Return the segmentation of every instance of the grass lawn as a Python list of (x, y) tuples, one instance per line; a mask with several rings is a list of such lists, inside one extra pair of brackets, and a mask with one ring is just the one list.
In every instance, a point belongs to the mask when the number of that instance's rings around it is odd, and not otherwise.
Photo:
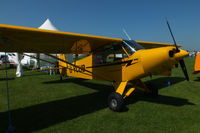
[[(200, 132), (200, 74), (192, 75), (194, 62), (194, 58), (186, 58), (185, 60), (190, 79), (190, 83), (185, 80), (181, 68), (173, 69), (173, 73), (171, 77), (153, 76), (152, 80), (148, 77), (142, 80), (145, 82), (149, 82), (159, 89), (159, 95), (157, 98), (153, 98), (146, 95), (139, 91), (135, 91), (133, 95), (126, 99), (126, 107), (123, 112), (112, 112), (107, 106), (107, 97), (112, 91), (112, 84), (108, 82), (73, 78), (69, 77), (62, 81), (59, 80), (59, 75), (46, 75), (45, 73), (28, 71), (24, 71), (24, 77), (20, 78), (15, 78), (15, 69), (9, 69), (8, 74), (9, 82), (11, 117), (12, 115), (12, 122), (16, 133), (119, 133), (196, 133)], [(8, 127), (8, 119), (5, 74), (4, 68), (0, 68), (0, 133), (5, 133)], [(169, 79), (171, 82), (172, 86), (167, 86)]]

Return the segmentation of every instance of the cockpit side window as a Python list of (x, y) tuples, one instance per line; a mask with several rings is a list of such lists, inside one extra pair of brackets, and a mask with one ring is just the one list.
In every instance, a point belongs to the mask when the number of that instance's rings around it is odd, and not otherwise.
[(110, 44), (108, 45), (107, 45), (102, 48), (98, 49), (95, 53), (95, 55), (93, 59), (94, 64), (101, 64), (105, 63), (114, 62), (114, 61), (122, 59), (128, 57), (124, 50), (123, 51), (122, 44)]
[(113, 62), (117, 60), (119, 60), (127, 57), (130, 56), (136, 52), (137, 50), (144, 49), (143, 47), (138, 44), (133, 40), (125, 40), (121, 43), (114, 43), (106, 45), (105, 46), (101, 48), (96, 50), (94, 55), (95, 55), (93, 59), (94, 64), (99, 64)]

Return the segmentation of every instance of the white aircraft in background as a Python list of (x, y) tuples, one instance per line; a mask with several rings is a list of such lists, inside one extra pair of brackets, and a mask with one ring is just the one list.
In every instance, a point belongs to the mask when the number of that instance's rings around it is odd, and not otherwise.
[(0, 52), (0, 56), (1, 64), (5, 63), (6, 60), (8, 62), (6, 63), (13, 64), (15, 63), (12, 58), (14, 58), (12, 57), (16, 55), (15, 54), (9, 53), (6, 54), (6, 58), (5, 55), (5, 53), (4, 52)]
[(2, 60), (0, 60), (0, 66), (3, 64)]
[[(1, 66), (7, 59), (7, 63), (12, 64), (10, 65), (17, 66), (18, 64), (18, 54), (16, 53), (7, 53), (5, 58), (5, 54), (4, 52), (0, 52), (0, 56), (1, 64), (0, 62)], [(37, 61), (36, 59), (32, 59), (31, 57), (23, 55), (23, 56), (20, 63), (23, 65), (21, 66), (24, 66), (28, 68), (31, 66), (36, 65)], [(35, 56), (35, 54), (31, 53), (25, 53), (28, 55)]]

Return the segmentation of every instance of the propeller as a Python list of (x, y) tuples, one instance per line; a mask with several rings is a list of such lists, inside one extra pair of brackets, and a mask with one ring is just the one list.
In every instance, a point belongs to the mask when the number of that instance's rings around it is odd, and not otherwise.
[[(184, 60), (182, 58), (179, 62), (183, 72), (187, 81), (189, 81), (189, 77), (187, 71)], [(168, 21), (167, 18), (165, 18), (166, 20), (167, 25), (173, 40), (174, 44), (175, 48), (176, 46), (176, 51), (177, 53), (180, 52), (180, 51), (177, 45), (174, 37), (171, 29)]]

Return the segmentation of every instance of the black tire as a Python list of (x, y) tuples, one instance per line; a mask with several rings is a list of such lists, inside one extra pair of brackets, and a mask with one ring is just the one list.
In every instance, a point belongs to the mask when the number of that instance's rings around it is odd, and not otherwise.
[(61, 75), (60, 76), (60, 81), (64, 80), (63, 79)]
[(121, 111), (123, 107), (124, 103), (124, 99), (123, 98), (119, 93), (113, 92), (109, 95), (108, 100), (108, 104), (110, 109), (114, 111)]
[(156, 97), (158, 97), (158, 89), (152, 89), (150, 90), (151, 92), (150, 91), (151, 96)]

